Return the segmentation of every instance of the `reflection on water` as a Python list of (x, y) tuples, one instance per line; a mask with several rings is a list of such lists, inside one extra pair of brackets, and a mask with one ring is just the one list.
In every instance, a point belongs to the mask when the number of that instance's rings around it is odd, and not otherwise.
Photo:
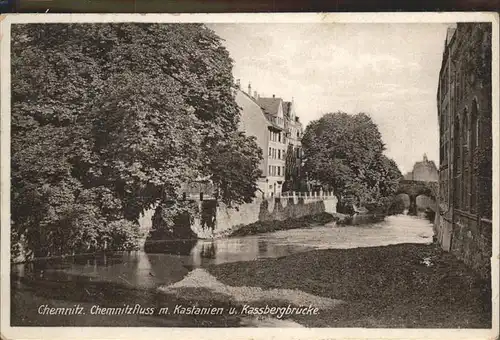
[(363, 214), (355, 214), (350, 221), (349, 225), (362, 225), (378, 223), (383, 221), (385, 216), (381, 215)]
[(365, 225), (338, 226), (334, 224), (304, 229), (284, 230), (272, 233), (233, 238), (213, 240), (193, 240), (156, 242), (148, 247), (146, 252), (123, 252), (53, 259), (12, 266), (13, 283), (20, 284), (20, 278), (26, 278), (38, 281), (96, 281), (113, 282), (140, 288), (152, 288), (182, 280), (189, 271), (212, 264), (240, 261), (250, 261), (262, 258), (273, 258), (285, 256), (294, 253), (316, 249), (347, 248), (377, 246), (400, 243), (431, 243), (433, 234), (432, 227), (428, 220), (402, 215), (388, 217), (382, 221)]

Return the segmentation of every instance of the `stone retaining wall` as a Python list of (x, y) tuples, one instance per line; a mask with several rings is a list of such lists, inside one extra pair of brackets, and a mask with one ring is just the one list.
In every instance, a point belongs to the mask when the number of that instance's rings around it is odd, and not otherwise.
[[(255, 199), (254, 202), (241, 205), (237, 207), (228, 207), (220, 202), (217, 206), (213, 206), (212, 216), (208, 218), (215, 218), (214, 228), (207, 228), (202, 218), (196, 218), (191, 228), (199, 238), (211, 238), (224, 237), (241, 226), (250, 224), (261, 221), (284, 220), (319, 214), (324, 212), (336, 214), (337, 197), (333, 196), (329, 196), (325, 198), (298, 198), (300, 197), (280, 198)], [(204, 205), (208, 205), (207, 201), (199, 202), (200, 207), (200, 211), (204, 209)], [(204, 218), (207, 218), (206, 213)]]

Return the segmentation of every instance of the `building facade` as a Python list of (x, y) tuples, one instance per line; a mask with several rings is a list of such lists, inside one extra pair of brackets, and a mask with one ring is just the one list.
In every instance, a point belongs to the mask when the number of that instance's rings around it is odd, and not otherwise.
[(251, 85), (248, 85), (248, 92), (242, 91), (237, 83), (236, 102), (241, 109), (240, 122), (240, 129), (248, 135), (256, 137), (257, 143), (262, 150), (264, 158), (260, 167), (263, 175), (259, 183), (259, 189), (266, 197), (279, 195), (284, 189), (287, 170), (287, 158), (292, 160), (294, 174), (300, 174), (301, 157), (300, 142), (303, 133), (301, 124), (295, 113), (294, 102), (285, 102), (282, 98), (274, 97), (259, 97), (255, 91), (252, 95)]
[(446, 36), (437, 95), (440, 142), (439, 191), (439, 214), (436, 220), (435, 231), (437, 240), (445, 250), (453, 252), (467, 264), (486, 278), (490, 273), (490, 261), (492, 250), (492, 130), (491, 122), (492, 110), (491, 63), (491, 24), (475, 23), (461, 23), (449, 28)]
[(235, 99), (240, 109), (240, 114), (239, 129), (244, 132), (248, 136), (255, 136), (257, 145), (263, 150), (263, 159), (260, 164), (259, 168), (262, 172), (262, 176), (259, 180), (258, 187), (262, 194), (268, 194), (268, 187), (266, 181), (268, 178), (268, 167), (269, 161), (266, 150), (268, 150), (269, 145), (268, 126), (268, 122), (260, 106), (255, 102), (251, 96), (240, 90), (236, 91)]
[(412, 171), (407, 173), (404, 177), (406, 180), (422, 181), (433, 182), (438, 182), (439, 176), (437, 167), (433, 161), (429, 161), (425, 153), (421, 162), (417, 162), (415, 163)]
[(293, 97), (291, 102), (284, 102), (285, 129), (288, 142), (286, 157), (285, 178), (285, 184), (284, 191), (300, 191), (304, 190), (305, 175), (302, 172), (302, 148), (301, 141), (303, 134), (303, 126), (299, 118), (296, 113)]

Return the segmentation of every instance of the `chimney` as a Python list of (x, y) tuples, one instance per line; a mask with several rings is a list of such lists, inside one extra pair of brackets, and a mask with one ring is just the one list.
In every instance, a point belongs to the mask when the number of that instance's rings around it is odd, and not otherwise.
[(251, 96), (252, 95), (251, 90), (251, 83), (249, 83), (248, 86), (248, 95)]
[(240, 79), (237, 79), (236, 82), (236, 86), (239, 90), (241, 88), (241, 84)]

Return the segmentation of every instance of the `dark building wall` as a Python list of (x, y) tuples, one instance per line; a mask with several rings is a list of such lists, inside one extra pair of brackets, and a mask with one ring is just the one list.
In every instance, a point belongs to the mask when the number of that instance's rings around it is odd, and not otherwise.
[(437, 239), (445, 250), (453, 252), (467, 264), (485, 277), (489, 276), (492, 247), (491, 231), (492, 225), (492, 173), (491, 152), (492, 148), (491, 109), (491, 24), (483, 23), (459, 23), (455, 29), (449, 29), (445, 44), (437, 97), (440, 135), (439, 204), (440, 215), (436, 222), (435, 230)]

